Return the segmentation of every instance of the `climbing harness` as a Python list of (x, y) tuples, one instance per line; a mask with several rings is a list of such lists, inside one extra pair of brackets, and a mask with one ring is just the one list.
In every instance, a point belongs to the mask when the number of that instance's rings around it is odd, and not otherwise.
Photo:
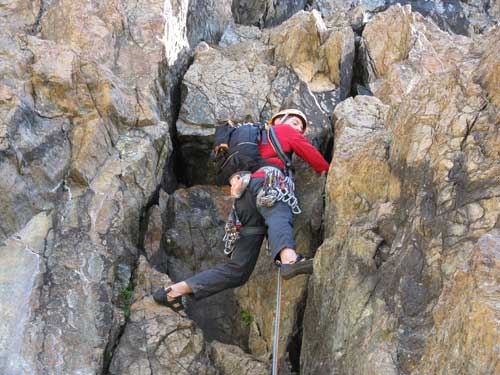
[(278, 358), (279, 354), (278, 353), (279, 342), (280, 318), (281, 294), (281, 279), (280, 268), (278, 267), (277, 287), (276, 292), (276, 302), (275, 313), (274, 332), (273, 343), (272, 366), (272, 375), (278, 375)]
[(230, 257), (234, 249), (234, 245), (240, 236), (240, 229), (243, 227), (236, 213), (236, 210), (233, 201), (233, 205), (225, 225), (225, 233), (223, 238), (224, 246), (224, 254), (229, 257)]
[(233, 200), (233, 205), (225, 225), (225, 233), (223, 238), (224, 246), (224, 254), (229, 257), (231, 257), (233, 253), (236, 243), (240, 236), (255, 235), (265, 235), (267, 232), (267, 228), (264, 226), (243, 226), (238, 217), (236, 211), (235, 206)]
[(297, 214), (301, 213), (298, 200), (295, 195), (295, 185), (292, 178), (290, 176), (286, 176), (281, 170), (275, 167), (267, 166), (258, 169), (265, 172), (265, 178), (263, 183), (263, 187), (259, 192), (256, 199), (257, 206), (262, 207), (272, 207), (277, 201), (281, 201), (289, 205), (293, 213)]

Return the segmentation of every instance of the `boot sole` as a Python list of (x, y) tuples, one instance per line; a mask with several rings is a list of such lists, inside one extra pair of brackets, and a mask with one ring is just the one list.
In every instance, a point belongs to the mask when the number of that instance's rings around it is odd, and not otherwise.
[(300, 261), (297, 263), (289, 264), (285, 264), (281, 265), (280, 273), (282, 278), (286, 280), (290, 279), (298, 275), (303, 274), (313, 274), (313, 259), (308, 259), (306, 260)]

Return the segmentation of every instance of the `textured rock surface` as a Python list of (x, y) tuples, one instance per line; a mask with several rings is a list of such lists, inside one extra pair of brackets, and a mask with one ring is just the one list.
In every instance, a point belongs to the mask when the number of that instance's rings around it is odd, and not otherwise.
[(279, 2), (264, 0), (235, 0), (232, 4), (233, 13), (235, 17), (235, 21), (241, 24), (248, 25), (253, 25), (262, 27), (265, 26), (267, 27), (279, 24), (291, 16), (298, 11), (304, 9), (307, 3), (305, 0), (291, 0), (284, 2)]
[[(163, 32), (162, 2), (142, 3), (140, 8), (127, 8), (123, 2), (85, 4), (57, 1), (49, 3), (22, 3), (0, 7), (2, 25), (0, 103), (2, 116), (0, 156), (1, 228), (2, 252), (8, 260), (10, 279), (2, 279), (1, 298), (9, 323), (2, 326), (1, 371), (10, 374), (33, 373), (99, 373), (106, 365), (107, 348), (111, 347), (125, 321), (120, 301), (120, 293), (127, 288), (137, 252), (141, 212), (159, 187), (165, 163), (172, 149), (168, 126), (159, 110), (158, 102), (163, 96), (158, 75), (163, 59), (163, 44), (159, 41)], [(15, 342), (8, 340), (14, 326), (17, 332)]]
[(367, 19), (372, 15), (385, 10), (390, 6), (396, 3), (403, 5), (410, 4), (413, 12), (417, 12), (427, 17), (432, 18), (437, 25), (442, 29), (446, 31), (464, 35), (471, 35), (484, 32), (498, 21), (500, 16), (500, 3), (496, 0), (492, 1), (482, 0), (467, 1), (457, 0), (452, 0), (444, 2), (439, 1), (415, 0), (408, 1), (380, 0), (358, 0), (354, 1), (334, 0), (314, 0), (311, 5), (313, 9), (318, 9), (326, 18), (335, 20), (335, 22), (345, 22), (345, 19), (354, 19), (357, 11), (362, 11)]
[(46, 242), (51, 240), (49, 233), (52, 225), (50, 216), (45, 213), (40, 213), (32, 219), (21, 233), (5, 242), (0, 248), (0, 253), (2, 260), (0, 267), (0, 294), (2, 298), (0, 313), (0, 366), (1, 370), (16, 372), (29, 371), (29, 365), (23, 361), (19, 362), (19, 355), (25, 347), (23, 340), (24, 334), (32, 316), (32, 310), (36, 308), (37, 302), (36, 298), (33, 294), (33, 290), (42, 282), (41, 277), (44, 268), (43, 255)]
[[(476, 363), (467, 357), (470, 348), (454, 346), (456, 357), (438, 353), (439, 364), (431, 359), (440, 350), (437, 344), (457, 330), (441, 320), (453, 311), (444, 312), (447, 297), (463, 267), (471, 259), (474, 245), (484, 249), (483, 240), (476, 244), (480, 237), (492, 232), (498, 225), (499, 210), (498, 189), (498, 165), (491, 158), (498, 149), (498, 108), (493, 99), (495, 90), (491, 92), (498, 70), (498, 54), (492, 59), (491, 48), (462, 37), (446, 34), (428, 21), (399, 6), (373, 17), (373, 24), (365, 27), (363, 38), (374, 68), (370, 87), (383, 104), (369, 105), (359, 96), (354, 99), (355, 107), (347, 99), (335, 109), (335, 149), (327, 187), (326, 238), (317, 256), (315, 273), (306, 311), (302, 357), (302, 371), (307, 374), (328, 372), (378, 374), (423, 374), (449, 370), (458, 373), (487, 373), (497, 365), (493, 358), (496, 346), (486, 344), (485, 355)], [(399, 26), (391, 25), (388, 33), (375, 32), (378, 23), (396, 19), (394, 12), (400, 16)], [(482, 340), (483, 332), (478, 328), (467, 338), (467, 342)], [(493, 28), (483, 39), (495, 43), (499, 30)], [(396, 43), (392, 35), (402, 36), (411, 27), (411, 42), (401, 38)], [(470, 267), (471, 279), (482, 278), (479, 268)], [(320, 334), (328, 338), (320, 345), (312, 339)], [(308, 321), (329, 323), (309, 324)]]
[(433, 312), (433, 316), (435, 324), (430, 339), (423, 356), (414, 374), (425, 374), (430, 373), (437, 374), (458, 373), (492, 374), (500, 372), (500, 362), (498, 357), (500, 341), (498, 326), (500, 314), (500, 307), (498, 303), (500, 299), (500, 237), (498, 231), (493, 231), (480, 238), (462, 268), (458, 270), (443, 291)]
[[(208, 43), (217, 43), (225, 29), (227, 27), (233, 23), (233, 16), (231, 10), (232, 0), (216, 0), (188, 1), (185, 0), (178, 3), (183, 5), (184, 11), (188, 5), (186, 21), (185, 25), (186, 29), (187, 37), (191, 47), (194, 48), (200, 41), (204, 41)], [(175, 7), (176, 2), (172, 2), (172, 7)]]
[[(315, 272), (305, 314), (301, 370), (307, 374), (337, 372), (341, 373), (386, 374), (398, 373), (391, 359), (391, 353), (383, 349), (391, 339), (382, 333), (389, 331), (393, 321), (383, 319), (381, 315), (383, 308), (371, 293), (378, 283), (375, 255), (386, 246), (377, 228), (384, 223), (391, 230), (392, 209), (391, 202), (398, 197), (398, 181), (392, 177), (387, 158), (387, 134), (384, 125), (389, 108), (374, 97), (358, 96), (341, 103), (335, 110), (335, 144), (333, 164), (329, 173), (325, 222), (326, 240), (319, 249), (315, 261)], [(370, 327), (371, 316), (378, 316), (382, 322), (371, 335), (360, 334)], [(371, 339), (368, 348), (364, 340)], [(359, 361), (360, 356), (371, 360)], [(323, 337), (315, 341), (314, 337)], [(377, 354), (372, 356), (374, 350)]]
[(167, 276), (150, 269), (145, 258), (141, 257), (140, 262), (134, 277), (136, 284), (134, 291), (134, 301), (130, 307), (130, 317), (113, 356), (109, 374), (194, 374), (216, 374), (215, 370), (210, 363), (203, 336), (199, 328), (190, 320), (181, 316), (173, 311), (154, 302), (150, 294), (159, 287), (171, 284)]
[(236, 346), (227, 345), (216, 342), (210, 343), (211, 356), (213, 359), (215, 364), (223, 375), (230, 375), (234, 374), (251, 375), (269, 374), (270, 370), (268, 364), (260, 361), (249, 355), (244, 353), (241, 349)]
[(354, 35), (351, 29), (343, 28), (328, 29), (318, 12), (299, 12), (281, 25), (269, 31), (269, 43), (275, 46), (275, 63), (279, 66), (291, 66), (303, 81), (309, 84), (311, 90), (315, 92), (331, 91), (337, 88), (340, 89), (340, 99), (344, 99), (349, 91), (351, 82), (354, 53)]
[[(315, 276), (284, 282), (280, 345), (280, 373), (396, 374), (499, 373), (498, 274), (499, 180), (500, 28), (491, 28), (500, 15), (499, 1), (398, 2), (390, 1), (195, 1), (123, 0), (79, 2), (58, 0), (2, 2), (0, 6), (0, 313), (0, 373), (13, 374), (267, 373), (271, 349), (276, 273), (264, 251), (248, 285), (205, 301), (205, 305), (188, 304), (195, 323), (151, 302), (150, 292), (173, 281), (153, 268), (179, 280), (222, 259), (219, 240), (228, 208), (227, 190), (211, 187), (207, 159), (214, 127), (229, 117), (236, 121), (266, 121), (278, 108), (295, 107), (304, 110), (312, 124), (305, 135), (326, 154), (333, 152), (323, 224), (314, 211), (322, 201), (320, 181), (306, 165), (295, 159), (298, 192), (304, 212), (295, 219), (298, 251), (311, 255), (326, 236), (315, 259)], [(259, 359), (233, 346), (205, 341), (214, 337), (236, 344)], [(350, 98), (351, 89), (371, 95)]]

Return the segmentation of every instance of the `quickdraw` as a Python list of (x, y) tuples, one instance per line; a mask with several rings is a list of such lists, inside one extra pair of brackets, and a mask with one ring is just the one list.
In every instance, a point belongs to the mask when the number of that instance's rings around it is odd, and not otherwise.
[(300, 214), (301, 212), (298, 200), (295, 195), (295, 184), (290, 176), (286, 176), (282, 171), (274, 167), (266, 166), (258, 169), (265, 172), (266, 176), (264, 181), (262, 190), (257, 194), (257, 205), (261, 207), (271, 207), (278, 201), (282, 201), (290, 206), (294, 214)]
[(230, 257), (234, 249), (235, 243), (239, 239), (240, 235), (239, 231), (243, 227), (236, 213), (235, 207), (233, 203), (233, 206), (226, 222), (225, 227), (225, 233), (223, 238), (224, 246), (224, 254), (229, 257)]

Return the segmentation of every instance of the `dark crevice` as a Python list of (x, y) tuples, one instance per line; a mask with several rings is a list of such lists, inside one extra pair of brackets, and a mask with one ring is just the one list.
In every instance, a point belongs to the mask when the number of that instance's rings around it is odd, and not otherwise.
[(288, 343), (286, 351), (288, 358), (291, 373), (294, 374), (294, 373), (299, 374), (300, 372), (300, 366), (301, 348), (303, 333), (303, 324), (307, 298), (307, 293), (301, 302), (297, 307), (297, 318), (295, 327), (295, 331), (293, 332), (290, 340)]
[(182, 102), (182, 78), (189, 68), (193, 61), (193, 57), (188, 51), (184, 51), (179, 58), (179, 63), (174, 66), (169, 67), (166, 61), (163, 62), (160, 68), (159, 76), (162, 77), (160, 83), (164, 93), (166, 93), (168, 100), (168, 104), (162, 108), (163, 116), (168, 123), (172, 142), (172, 154), (165, 167), (161, 183), (161, 188), (169, 194), (177, 189), (179, 183), (185, 184), (184, 172), (185, 170), (181, 150), (181, 143), (178, 136), (176, 125)]
[(41, 22), (42, 18), (46, 11), (48, 7), (48, 5), (45, 1), (41, 0), (40, 3), (40, 7), (34, 23), (29, 31), (29, 34), (34, 35), (38, 34), (40, 32), (41, 26)]
[(377, 269), (381, 267), (383, 263), (387, 261), (391, 254), (391, 247), (387, 244), (385, 240), (378, 245), (378, 246), (373, 257), (374, 262)]
[(325, 150), (324, 155), (325, 160), (329, 162), (330, 163), (333, 158), (334, 140), (334, 133), (327, 141)]
[(478, 119), (482, 112), (483, 111), (485, 110), (488, 105), (487, 101), (478, 111), (474, 117), (471, 121), (467, 121), (467, 128), (464, 136), (461, 142), (460, 147), (461, 151), (463, 151), (467, 140), (473, 129)]
[(114, 353), (124, 333), (125, 329), (128, 319), (127, 319), (123, 325), (119, 327), (119, 331), (115, 341), (109, 339), (104, 350), (103, 357), (102, 375), (108, 375)]
[(155, 205), (158, 205), (159, 201), (159, 189), (157, 189), (152, 195), (149, 200), (146, 204), (142, 209), (140, 215), (139, 227), (138, 242), (136, 245), (138, 249), (140, 249), (144, 256), (144, 242), (146, 234), (147, 234), (150, 215), (149, 214), (150, 208)]
[(483, 10), (487, 13), (489, 14), (489, 11), (491, 8), (490, 0), (487, 1), (486, 0), (483, 6)]
[(362, 37), (363, 27), (354, 30), (355, 34), (355, 50), (352, 69), (353, 69), (349, 96), (353, 97), (357, 95), (373, 95), (368, 87), (368, 77), (369, 77), (366, 58), (363, 52), (362, 41)]
[[(103, 358), (102, 375), (108, 375), (112, 361), (115, 351), (119, 344), (129, 321), (130, 308), (131, 300), (126, 300), (120, 295), (117, 300), (113, 304), (120, 309), (125, 311), (125, 320), (122, 324), (117, 327), (116, 336), (115, 334), (113, 338), (113, 327), (110, 327), (108, 334), (109, 337), (103, 354)], [(135, 285), (135, 281), (133, 276), (135, 273), (135, 269), (132, 269), (128, 288), (133, 290)]]

